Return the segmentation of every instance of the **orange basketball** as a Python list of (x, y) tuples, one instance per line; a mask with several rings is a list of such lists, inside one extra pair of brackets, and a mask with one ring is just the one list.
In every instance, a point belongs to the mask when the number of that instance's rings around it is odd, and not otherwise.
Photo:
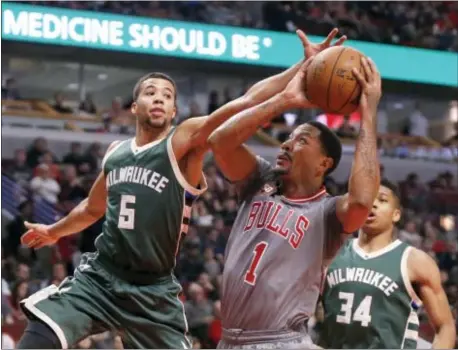
[(361, 87), (356, 78), (352, 72), (353, 67), (362, 72), (361, 59), (362, 53), (350, 47), (336, 46), (327, 49), (317, 54), (307, 71), (305, 85), (305, 89), (308, 100), (328, 113), (349, 114), (358, 108), (361, 91)]

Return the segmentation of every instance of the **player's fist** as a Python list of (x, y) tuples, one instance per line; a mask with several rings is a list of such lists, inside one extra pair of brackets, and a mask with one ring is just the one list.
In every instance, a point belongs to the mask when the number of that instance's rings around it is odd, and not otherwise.
[(48, 225), (28, 223), (27, 221), (23, 223), (28, 230), (21, 238), (21, 243), (25, 245), (30, 248), (39, 249), (45, 246), (53, 245), (57, 242), (57, 238), (54, 237), (50, 234)]

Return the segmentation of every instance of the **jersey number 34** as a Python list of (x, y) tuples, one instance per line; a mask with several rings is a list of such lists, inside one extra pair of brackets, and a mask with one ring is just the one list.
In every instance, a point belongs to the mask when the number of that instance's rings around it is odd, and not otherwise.
[(337, 315), (336, 321), (339, 323), (349, 324), (353, 322), (361, 322), (362, 327), (367, 327), (371, 321), (371, 310), (372, 296), (366, 295), (356, 309), (352, 315), (354, 300), (354, 293), (339, 292), (338, 298), (343, 301), (340, 312), (344, 313)]

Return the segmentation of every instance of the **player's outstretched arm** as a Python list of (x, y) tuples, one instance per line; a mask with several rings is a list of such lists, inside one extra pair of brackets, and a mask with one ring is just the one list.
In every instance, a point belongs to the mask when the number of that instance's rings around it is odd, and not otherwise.
[(362, 64), (364, 72), (360, 73), (355, 70), (353, 72), (358, 80), (362, 87), (362, 91), (360, 101), (361, 121), (359, 134), (356, 144), (355, 154), (349, 181), (349, 189), (348, 193), (337, 200), (336, 211), (337, 216), (343, 227), (345, 233), (351, 233), (359, 229), (364, 223), (372, 208), (380, 183), (380, 175), (377, 148), (377, 110), (381, 95), (381, 77), (374, 63), (369, 59), (362, 57)]
[[(180, 125), (173, 139), (173, 149), (178, 160), (187, 154), (190, 150), (204, 152), (209, 149), (208, 138), (213, 131), (228, 119), (241, 111), (257, 105), (267, 100), (282, 91), (297, 73), (305, 60), (305, 58), (285, 71), (265, 79), (257, 83), (253, 86), (242, 96), (234, 100), (227, 103), (208, 116), (188, 119)], [(304, 50), (304, 57), (309, 57), (331, 46), (332, 41), (339, 31), (336, 28), (331, 31), (326, 39), (321, 44), (314, 44), (310, 42), (304, 32), (298, 29), (297, 33), (302, 43)], [(341, 45), (346, 39), (345, 35), (336, 41), (333, 45)]]
[(257, 165), (255, 156), (243, 143), (255, 134), (258, 128), (270, 121), (280, 114), (292, 108), (308, 108), (312, 106), (311, 104), (305, 97), (303, 89), (303, 81), (308, 67), (313, 59), (311, 56), (308, 60), (303, 63), (300, 69), (289, 83), (284, 90), (262, 103), (253, 107), (244, 110), (228, 120), (214, 131), (210, 136), (208, 141), (213, 152), (216, 163), (227, 179), (231, 181), (239, 181), (246, 178), (255, 171)]
[(418, 292), (427, 313), (429, 319), (435, 330), (435, 337), (433, 343), (433, 349), (450, 349), (454, 348), (456, 336), (456, 332), (454, 320), (451, 312), (449, 303), (441, 282), (440, 273), (436, 263), (429, 255), (424, 252), (414, 248), (409, 255), (408, 262), (409, 277), (413, 284), (418, 285)]
[[(21, 242), (31, 248), (38, 249), (56, 243), (62, 237), (70, 235), (81, 231), (93, 224), (104, 215), (106, 208), (106, 198), (107, 196), (104, 173), (102, 171), (97, 178), (90, 191), (88, 197), (81, 202), (66, 216), (57, 222), (51, 225), (47, 225), (25, 222), (25, 225), (28, 230), (21, 238)], [(118, 143), (114, 141), (108, 148), (107, 153)]]

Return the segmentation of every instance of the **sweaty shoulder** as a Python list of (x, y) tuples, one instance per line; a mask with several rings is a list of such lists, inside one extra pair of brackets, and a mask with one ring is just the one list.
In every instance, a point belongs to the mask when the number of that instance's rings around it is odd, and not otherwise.
[(106, 162), (110, 155), (114, 153), (114, 151), (125, 141), (115, 140), (117, 141), (113, 141), (109, 146), (102, 161), (102, 169), (104, 169), (104, 166)]
[(252, 194), (254, 195), (257, 191), (261, 189), (261, 185), (267, 181), (267, 175), (272, 171), (273, 167), (269, 162), (260, 156), (256, 156), (256, 166), (253, 172), (244, 179), (233, 183), (236, 187), (240, 202), (246, 199), (247, 195)]
[(425, 252), (414, 247), (410, 246), (406, 248), (408, 250), (407, 265), (410, 280), (413, 282), (420, 282), (439, 272), (437, 265), (434, 259)]
[(172, 137), (172, 145), (175, 156), (178, 161), (187, 154), (190, 150), (191, 145), (193, 144), (192, 140), (197, 131), (203, 124), (206, 118), (207, 117), (193, 117), (186, 120), (177, 126), (175, 131)]

